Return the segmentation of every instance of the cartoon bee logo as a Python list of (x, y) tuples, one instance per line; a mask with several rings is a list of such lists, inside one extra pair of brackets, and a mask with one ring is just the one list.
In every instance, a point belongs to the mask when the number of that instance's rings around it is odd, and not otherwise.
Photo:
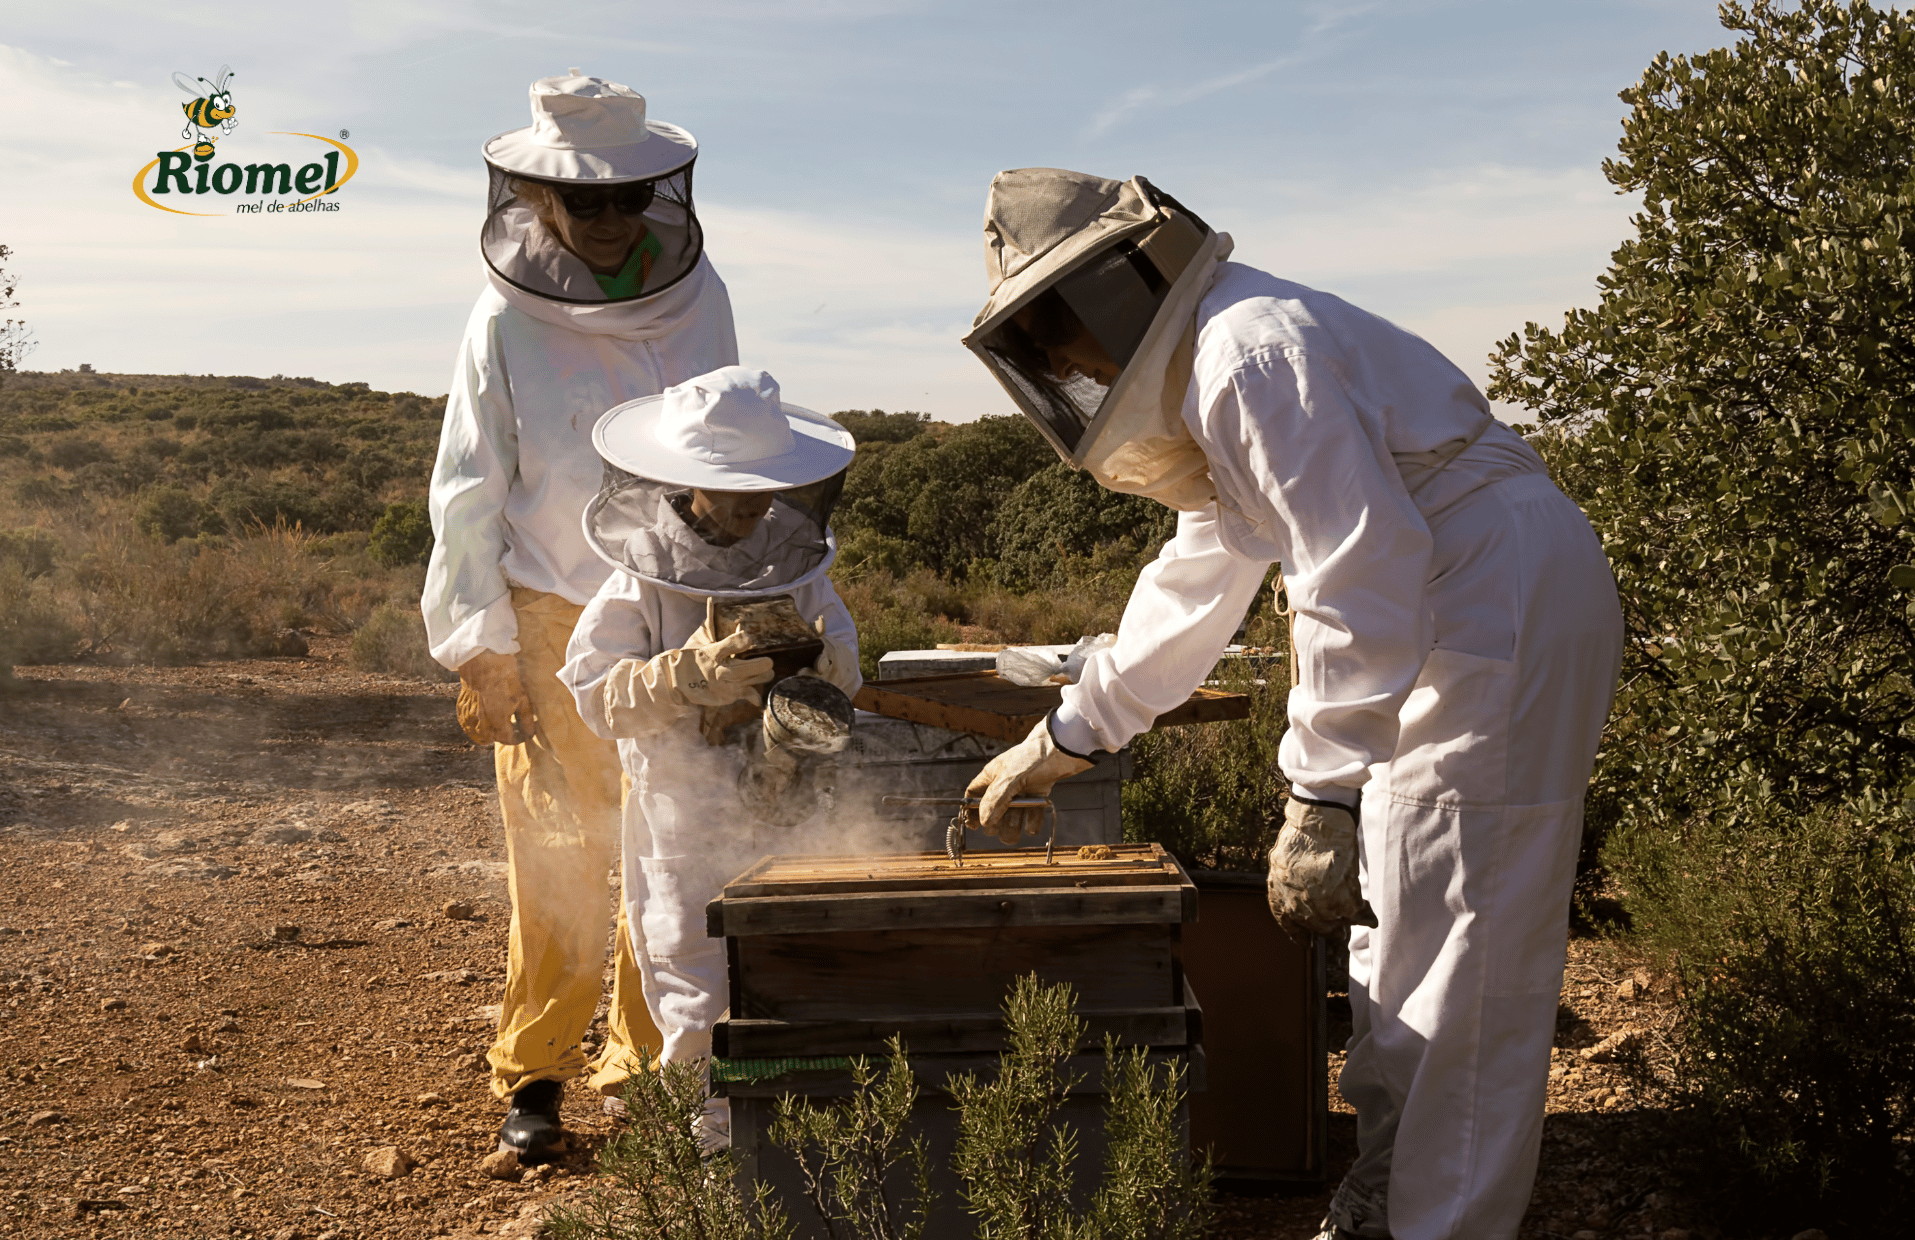
[(180, 135), (183, 139), (196, 140), (192, 155), (199, 161), (209, 160), (214, 152), (214, 143), (222, 136), (231, 133), (236, 126), (236, 108), (226, 84), (233, 75), (229, 66), (222, 65), (216, 79), (210, 83), (206, 78), (188, 79), (181, 71), (173, 74), (175, 84), (194, 99), (181, 107), (189, 121)]

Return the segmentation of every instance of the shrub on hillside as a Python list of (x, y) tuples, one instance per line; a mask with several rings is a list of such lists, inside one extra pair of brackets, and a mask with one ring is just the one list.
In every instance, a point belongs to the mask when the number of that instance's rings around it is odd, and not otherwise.
[(425, 563), (433, 547), (433, 534), (427, 505), (423, 502), (404, 502), (388, 505), (372, 526), (367, 550), (375, 561), (388, 567)]
[(378, 604), (352, 637), (348, 656), (350, 664), (358, 669), (439, 682), (449, 681), (457, 678), (431, 657), (427, 643), (423, 619), (417, 606), (403, 601)]
[(184, 488), (168, 485), (148, 488), (140, 497), (135, 512), (135, 521), (143, 532), (169, 543), (199, 535), (213, 514)]

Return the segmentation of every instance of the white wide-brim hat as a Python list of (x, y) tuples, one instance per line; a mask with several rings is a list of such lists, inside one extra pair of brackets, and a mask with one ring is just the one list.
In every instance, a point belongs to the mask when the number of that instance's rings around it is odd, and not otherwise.
[(676, 172), (695, 160), (698, 145), (691, 134), (678, 126), (647, 119), (645, 99), (631, 88), (572, 69), (568, 75), (540, 79), (530, 86), (531, 126), (499, 134), (485, 143), (482, 152), (486, 162), (508, 173), (541, 180), (607, 182), (655, 179)]
[(593, 445), (605, 460), (629, 473), (673, 485), (725, 491), (774, 491), (816, 483), (849, 467), (856, 449), (850, 432), (827, 416), (781, 401), (778, 382), (763, 370), (731, 365), (680, 383), (657, 395), (620, 404), (600, 417), (592, 430)]

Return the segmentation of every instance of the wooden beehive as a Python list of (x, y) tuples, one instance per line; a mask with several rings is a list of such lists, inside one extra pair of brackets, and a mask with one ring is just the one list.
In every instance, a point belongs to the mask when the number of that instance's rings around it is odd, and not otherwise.
[[(1182, 927), (1197, 918), (1197, 889), (1173, 857), (1154, 844), (1103, 848), (1097, 860), (1059, 849), (1055, 864), (1045, 865), (1043, 849), (968, 854), (961, 868), (940, 853), (838, 857), (771, 857), (737, 878), (708, 907), (708, 932), (727, 939), (731, 1013), (714, 1029), (715, 1078), (732, 1103), (733, 1145), (743, 1177), (779, 1187), (801, 1217), (794, 1165), (763, 1138), (778, 1096), (843, 1094), (849, 1087), (848, 1056), (884, 1056), (886, 1038), (902, 1034), (922, 1093), (912, 1125), (929, 1139), (946, 1203), (958, 1201), (947, 1158), (956, 1132), (944, 1083), (952, 1072), (992, 1072), (1005, 1040), (1000, 1007), (1017, 978), (1033, 973), (1047, 983), (1070, 983), (1087, 1030), (1078, 1071), (1085, 1080), (1067, 1105), (1069, 1122), (1084, 1136), (1079, 1175), (1095, 1178), (1101, 1157), (1101, 1046), (1105, 1035), (1189, 1066), (1188, 1088), (1201, 1089), (1201, 1010), (1182, 973)], [(970, 1235), (960, 1209), (932, 1226), (930, 1237)]]

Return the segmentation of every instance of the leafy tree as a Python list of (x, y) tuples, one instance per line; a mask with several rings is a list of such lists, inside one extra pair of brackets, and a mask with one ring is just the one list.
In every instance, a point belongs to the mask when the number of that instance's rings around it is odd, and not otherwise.
[[(23, 320), (7, 318), (0, 321), (0, 385), (4, 385), (7, 377), (18, 368), (18, 364), (33, 347), (30, 331)], [(0, 313), (16, 308), (15, 292), (18, 278), (4, 268), (5, 261), (12, 256), (12, 249), (0, 244)]]
[(1915, 739), (1902, 726), (1915, 712), (1915, 627), (1912, 622), (1915, 390), (1915, 24), (1903, 15), (1815, 0), (1790, 13), (1764, 0), (1752, 9), (1724, 5), (1724, 24), (1749, 36), (1734, 47), (1690, 58), (1662, 55), (1622, 98), (1634, 108), (1608, 179), (1645, 199), (1635, 237), (1616, 250), (1598, 308), (1571, 312), (1561, 332), (1530, 326), (1499, 349), (1493, 393), (1577, 430), (1555, 450), (1603, 538), (1630, 609), (1629, 713), (1633, 718), (1636, 803), (1668, 806), (1767, 779), (1775, 796), (1901, 798), (1914, 773)]
[[(1565, 486), (1589, 513), (1616, 570), (1629, 628), (1623, 687), (1591, 805), (1626, 828), (1611, 849), (1643, 932), (1684, 969), (1689, 1042), (1720, 1056), (1706, 1069), (1693, 1062), (1685, 1082), (1714, 1124), (1711, 1148), (1756, 1173), (1752, 1185), (1863, 1216), (1891, 1205), (1896, 1146), (1911, 1133), (1915, 1068), (1900, 1059), (1870, 1080), (1871, 1103), (1800, 1059), (1786, 1082), (1761, 1075), (1790, 1040), (1841, 1043), (1840, 1003), (1790, 1004), (1774, 997), (1829, 990), (1855, 971), (1830, 970), (1832, 950), (1863, 963), (1908, 951), (1907, 883), (1881, 916), (1851, 917), (1844, 909), (1876, 906), (1883, 872), (1906, 871), (1915, 763), (1915, 623), (1915, 407), (1915, 20), (1862, 3), (1760, 1), (1720, 9), (1736, 45), (1694, 56), (1661, 55), (1621, 98), (1633, 108), (1607, 178), (1644, 202), (1601, 285), (1600, 305), (1570, 313), (1559, 331), (1531, 325), (1499, 347), (1492, 396), (1525, 404), (1554, 427), (1538, 439)], [(1785, 906), (1805, 931), (1791, 937), (1755, 915), (1734, 918), (1759, 937), (1731, 956), (1679, 910), (1723, 897)], [(1776, 867), (1726, 886), (1741, 853), (1819, 857), (1823, 874)], [(1915, 998), (1905, 995), (1871, 1025), (1915, 1026)], [(1744, 1205), (1778, 1199), (1725, 1176)], [(1844, 841), (1824, 852), (1800, 847), (1809, 838)]]
[(835, 522), (841, 535), (863, 530), (911, 544), (923, 564), (945, 574), (963, 575), (972, 561), (988, 556), (991, 515), (1020, 483), (1056, 459), (1035, 430), (1021, 417), (997, 417), (957, 425), (933, 424), (901, 441), (879, 440), (862, 445), (849, 473)]
[(1025, 480), (1005, 500), (990, 525), (990, 539), (1005, 580), (1033, 583), (1045, 583), (1054, 567), (1069, 556), (1087, 557), (1100, 548), (1121, 542), (1136, 551), (1153, 553), (1175, 533), (1176, 512), (1144, 497), (1108, 491), (1087, 473), (1057, 461)]
[(857, 444), (902, 442), (914, 438), (925, 431), (930, 420), (930, 414), (909, 412), (891, 413), (876, 409), (867, 411), (859, 410), (842, 411), (831, 416), (851, 432)]

